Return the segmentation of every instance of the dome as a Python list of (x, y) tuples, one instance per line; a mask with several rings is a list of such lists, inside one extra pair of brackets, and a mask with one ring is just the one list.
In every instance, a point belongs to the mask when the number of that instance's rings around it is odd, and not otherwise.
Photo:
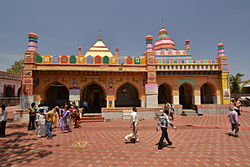
[(216, 45), (219, 47), (223, 47), (224, 45), (224, 43), (220, 43)]
[(32, 32), (28, 34), (29, 37), (33, 37), (38, 38), (38, 35), (35, 33)]
[(176, 50), (176, 48), (174, 42), (168, 35), (168, 33), (164, 26), (162, 24), (162, 27), (160, 31), (159, 30), (159, 35), (157, 40), (155, 42), (154, 49), (157, 50)]
[(147, 40), (149, 39), (149, 40), (153, 39), (153, 36), (152, 35), (148, 35), (144, 38)]

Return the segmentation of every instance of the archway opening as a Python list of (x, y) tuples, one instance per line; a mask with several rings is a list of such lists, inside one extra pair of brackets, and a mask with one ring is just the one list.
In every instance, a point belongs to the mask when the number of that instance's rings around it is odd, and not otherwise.
[(200, 90), (201, 94), (201, 104), (214, 104), (215, 100), (214, 102), (214, 90), (212, 86), (211, 87), (208, 83), (204, 83), (206, 84), (203, 84)]
[(82, 93), (82, 104), (86, 107), (87, 113), (101, 113), (101, 108), (106, 107), (105, 93), (102, 87), (97, 84), (93, 83), (84, 88), (84, 89)]
[(19, 98), (21, 94), (21, 86), (18, 90), (17, 95)]
[(191, 109), (193, 106), (193, 90), (192, 85), (188, 84), (189, 83), (185, 83), (181, 85), (179, 89), (179, 101), (181, 105), (182, 105), (184, 109)]
[(140, 107), (141, 102), (139, 98), (139, 94), (136, 88), (132, 85), (128, 83), (126, 83), (119, 87), (117, 91), (116, 96), (115, 106), (118, 107)]
[(57, 106), (61, 106), (65, 104), (65, 103), (69, 103), (69, 92), (66, 86), (60, 83), (56, 82), (57, 83), (51, 84), (46, 93), (46, 98), (44, 102), (47, 105), (52, 108), (53, 107)]
[(158, 104), (163, 104), (167, 102), (171, 103), (172, 105), (172, 93), (171, 88), (170, 86), (166, 84), (163, 84), (159, 86), (158, 91)]
[(14, 89), (11, 85), (7, 85), (5, 88), (5, 97), (14, 97)]

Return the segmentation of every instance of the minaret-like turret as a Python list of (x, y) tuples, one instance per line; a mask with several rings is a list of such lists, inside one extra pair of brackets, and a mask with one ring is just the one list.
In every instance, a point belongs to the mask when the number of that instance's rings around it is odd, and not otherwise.
[(115, 51), (115, 56), (118, 57), (119, 55), (119, 48), (116, 48)]
[(146, 52), (153, 52), (153, 36), (151, 35), (147, 35), (145, 39), (146, 39)]
[(190, 51), (191, 49), (190, 45), (190, 41), (188, 40), (186, 40), (185, 43), (185, 50)]
[(218, 54), (217, 52), (218, 57), (222, 57), (225, 56), (224, 53), (224, 43), (221, 43), (217, 44), (218, 50)]
[(83, 56), (82, 52), (82, 48), (80, 46), (78, 49), (78, 56)]
[(37, 51), (38, 47), (37, 48), (38, 39), (38, 35), (35, 33), (29, 33), (28, 36), (29, 38), (28, 49), (26, 50), (31, 51)]

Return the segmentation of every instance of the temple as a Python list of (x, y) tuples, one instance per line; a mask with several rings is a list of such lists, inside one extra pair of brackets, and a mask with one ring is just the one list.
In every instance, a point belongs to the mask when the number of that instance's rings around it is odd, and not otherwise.
[(166, 102), (170, 102), (175, 106), (177, 114), (181, 114), (186, 109), (190, 109), (199, 114), (212, 114), (228, 110), (228, 105), (230, 102), (230, 92), (228, 78), (229, 72), (228, 61), (228, 57), (224, 55), (224, 43), (218, 43), (217, 56), (213, 59), (206, 60), (193, 58), (191, 52), (191, 45), (189, 40), (185, 41), (184, 49), (180, 50), (177, 49), (173, 39), (169, 36), (168, 32), (163, 25), (156, 39), (151, 35), (146, 35), (146, 47), (143, 56), (137, 57), (128, 56), (126, 57), (120, 56), (118, 48), (115, 49), (114, 54), (109, 50), (100, 36), (95, 44), (83, 53), (82, 48), (78, 48), (78, 55), (42, 55), (37, 51), (38, 35), (34, 33), (28, 33), (29, 44), (24, 56), (24, 66), (22, 78), (21, 105), (23, 109), (27, 108), (31, 102), (42, 103), (52, 107), (58, 105), (71, 102), (76, 104), (82, 106), (84, 102), (88, 104), (89, 112), (96, 113), (100, 113), (106, 118), (117, 118), (122, 116), (122, 111), (135, 106), (139, 107), (142, 115), (152, 116), (154, 111), (158, 110)]

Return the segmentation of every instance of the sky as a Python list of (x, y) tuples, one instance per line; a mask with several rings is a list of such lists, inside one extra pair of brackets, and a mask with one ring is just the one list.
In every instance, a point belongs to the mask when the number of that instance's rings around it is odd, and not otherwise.
[(142, 56), (145, 50), (145, 36), (151, 34), (156, 39), (163, 23), (168, 31), (169, 35), (174, 41), (177, 49), (184, 49), (185, 40), (190, 40), (192, 51), (192, 57), (196, 59), (215, 59), (217, 55), (217, 43), (222, 42), (225, 44), (225, 53), (229, 60), (231, 74), (241, 73), (245, 75), (243, 79), (250, 79), (250, 72), (249, 68), (250, 62), (250, 0), (143, 0), (56, 0), (44, 0), (40, 1), (32, 0), (1, 0), (0, 5), (0, 71), (4, 71), (12, 65), (14, 61), (22, 59), (28, 44), (28, 39), (27, 35), (30, 31), (39, 34), (38, 50), (41, 55), (77, 55), (78, 47), (82, 47), (85, 53), (97, 40), (100, 29), (103, 40), (107, 47), (114, 53), (115, 48), (119, 48), (119, 52), (120, 56)]

